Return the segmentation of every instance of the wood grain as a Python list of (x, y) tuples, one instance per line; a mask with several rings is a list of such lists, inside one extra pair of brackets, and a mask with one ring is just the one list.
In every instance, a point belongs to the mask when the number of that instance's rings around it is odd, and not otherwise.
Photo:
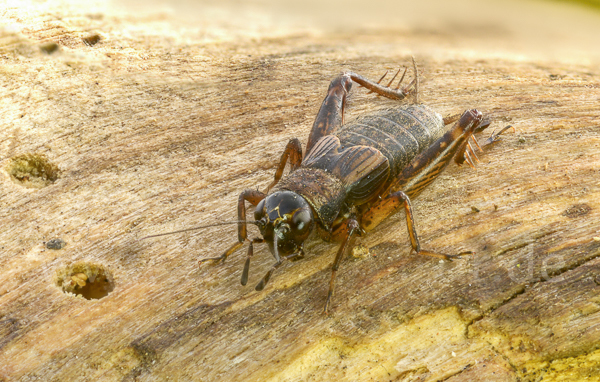
[[(0, 158), (0, 380), (144, 380), (255, 381), (387, 380), (412, 381), (600, 380), (600, 137), (598, 117), (600, 74), (594, 52), (579, 62), (503, 47), (495, 54), (490, 46), (510, 39), (499, 29), (473, 29), (460, 43), (452, 25), (431, 31), (398, 27), (349, 28), (325, 33), (297, 28), (279, 29), (273, 20), (261, 29), (261, 17), (250, 18), (254, 32), (244, 37), (233, 24), (197, 30), (176, 22), (177, 12), (146, 16), (104, 6), (82, 10), (74, 2), (58, 1), (51, 4), (6, 8), (1, 36)], [(361, 241), (370, 254), (342, 262), (330, 316), (321, 315), (336, 246), (311, 238), (305, 260), (281, 267), (262, 293), (240, 285), (244, 254), (242, 249), (222, 265), (198, 267), (198, 259), (218, 255), (236, 240), (235, 225), (139, 242), (142, 236), (235, 218), (236, 198), (243, 189), (268, 186), (284, 145), (293, 136), (305, 141), (330, 80), (346, 69), (377, 80), (384, 71), (408, 63), (414, 53), (423, 73), (422, 100), (445, 116), (475, 107), (494, 120), (493, 127), (515, 126), (500, 142), (486, 148), (476, 169), (452, 165), (412, 205), (423, 248), (447, 253), (474, 250), (474, 257), (449, 263), (411, 255), (403, 213), (389, 219)], [(58, 180), (42, 188), (25, 188), (8, 175), (14, 157), (38, 153), (61, 170)], [(115, 288), (105, 297), (90, 300), (64, 293), (57, 284), (82, 271), (96, 272), (103, 266)], [(346, 119), (394, 104), (355, 87)], [(273, 262), (266, 248), (256, 246), (248, 284), (255, 285)], [(66, 247), (53, 251), (44, 244), (55, 237), (66, 241)], [(209, 26), (211, 12), (203, 16)]]

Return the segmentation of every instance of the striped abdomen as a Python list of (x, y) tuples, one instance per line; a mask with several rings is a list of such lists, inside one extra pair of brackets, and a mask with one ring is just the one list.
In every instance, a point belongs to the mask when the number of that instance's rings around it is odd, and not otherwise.
[(413, 105), (383, 110), (371, 115), (364, 116), (341, 127), (337, 134), (343, 148), (355, 146), (370, 146), (377, 149), (388, 159), (390, 167), (390, 179), (396, 178), (415, 156), (428, 147), (444, 134), (444, 124), (441, 115), (424, 105)]

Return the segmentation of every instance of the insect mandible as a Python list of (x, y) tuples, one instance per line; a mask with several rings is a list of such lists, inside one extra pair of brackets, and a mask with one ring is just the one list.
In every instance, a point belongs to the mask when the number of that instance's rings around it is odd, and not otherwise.
[[(467, 163), (473, 167), (476, 156), (471, 141), (481, 150), (473, 134), (487, 128), (490, 124), (476, 108), (445, 118), (418, 101), (418, 71), (413, 58), (414, 78), (407, 86), (400, 88), (406, 69), (395, 88), (390, 88), (400, 69), (387, 85), (380, 84), (385, 74), (377, 83), (352, 72), (343, 73), (332, 81), (309, 135), (304, 157), (300, 141), (294, 138), (289, 141), (281, 157), (273, 181), (264, 192), (249, 188), (241, 193), (238, 200), (238, 221), (214, 224), (210, 226), (232, 223), (238, 223), (238, 240), (219, 257), (201, 259), (200, 263), (208, 261), (223, 261), (248, 241), (249, 245), (240, 283), (246, 286), (255, 243), (266, 243), (276, 261), (256, 286), (257, 291), (263, 290), (275, 270), (288, 260), (298, 260), (304, 258), (304, 242), (315, 228), (321, 239), (340, 243), (333, 263), (329, 289), (324, 308), (327, 314), (334, 291), (336, 274), (342, 259), (351, 246), (353, 238), (369, 232), (387, 217), (404, 208), (411, 246), (416, 253), (450, 260), (473, 252), (467, 251), (452, 255), (428, 251), (421, 248), (412, 212), (411, 200), (435, 179), (454, 157), (457, 164)], [(399, 106), (363, 116), (351, 123), (344, 124), (344, 112), (350, 90), (355, 83), (381, 96), (394, 100), (402, 100), (411, 94), (415, 101), (412, 105)], [(256, 225), (263, 236), (248, 240), (247, 223)], [(254, 220), (246, 221), (246, 201), (255, 206)], [(495, 142), (505, 129), (487, 139), (487, 144)], [(283, 177), (284, 168), (289, 161), (291, 171)], [(454, 122), (454, 126), (444, 133), (445, 126)]]

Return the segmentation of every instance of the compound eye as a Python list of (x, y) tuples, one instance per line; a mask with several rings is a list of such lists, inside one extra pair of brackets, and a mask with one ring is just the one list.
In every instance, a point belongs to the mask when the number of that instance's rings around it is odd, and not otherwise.
[(311, 216), (310, 212), (306, 210), (300, 210), (295, 213), (292, 218), (292, 222), (295, 227), (297, 231), (303, 231), (309, 227), (312, 219)]
[(263, 218), (265, 214), (265, 199), (264, 199), (260, 201), (255, 210), (254, 215), (255, 220), (259, 220)]

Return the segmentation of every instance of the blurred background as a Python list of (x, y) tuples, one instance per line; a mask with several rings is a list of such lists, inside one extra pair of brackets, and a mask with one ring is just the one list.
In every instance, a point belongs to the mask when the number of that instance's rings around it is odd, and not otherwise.
[(437, 47), (441, 56), (449, 49), (458, 48), (463, 54), (471, 47), (478, 56), (533, 59), (584, 64), (596, 64), (600, 62), (600, 1), (489, 0), (485, 1), (471, 0), (442, 1), (438, 0), (414, 1), (372, 0), (368, 1), (348, 0), (323, 1), (319, 0), (286, 1), (272, 0), (207, 0), (203, 1), (193, 0), (122, 0), (111, 3), (118, 9), (146, 18), (160, 19), (189, 30), (189, 35), (209, 41), (237, 40), (243, 38), (273, 38), (294, 35), (346, 35), (350, 39), (358, 33), (386, 35), (391, 39), (400, 39), (407, 34), (418, 38), (418, 43), (411, 47), (417, 54), (421, 48), (434, 55)]

